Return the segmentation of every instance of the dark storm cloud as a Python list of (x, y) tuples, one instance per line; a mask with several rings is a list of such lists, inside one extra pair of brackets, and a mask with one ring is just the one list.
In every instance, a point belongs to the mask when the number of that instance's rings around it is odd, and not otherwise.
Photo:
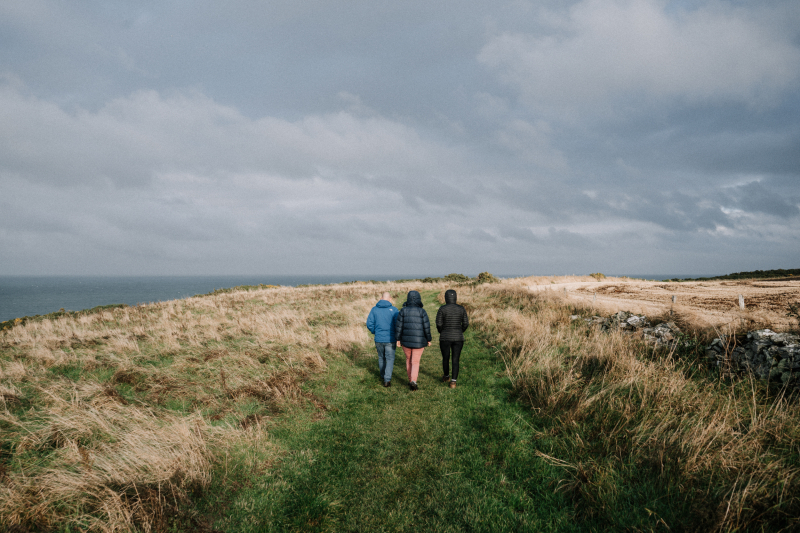
[(785, 219), (795, 217), (800, 213), (800, 194), (794, 194), (788, 197), (777, 194), (762, 183), (755, 182), (736, 187), (731, 192), (731, 198), (735, 201), (734, 205), (747, 212), (756, 212), (771, 215)]
[(800, 260), (800, 127), (800, 5), (791, 0), (769, 2), (624, 0), (469, 1), (454, 5), (428, 2), (216, 2), (61, 2), (34, 0), (0, 4), (0, 273), (239, 273), (478, 272), (492, 267), (506, 273), (586, 271), (717, 272), (775, 267)]
[(667, 230), (682, 231), (713, 230), (720, 226), (730, 225), (730, 220), (717, 205), (709, 205), (707, 200), (678, 193), (660, 193), (651, 198), (636, 198), (628, 203), (628, 209), (622, 210), (621, 214), (640, 220), (654, 223)]

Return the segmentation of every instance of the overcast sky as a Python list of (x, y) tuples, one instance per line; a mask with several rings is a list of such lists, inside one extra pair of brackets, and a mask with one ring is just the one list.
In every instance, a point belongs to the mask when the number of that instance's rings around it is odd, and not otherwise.
[(0, 3), (0, 275), (37, 274), (475, 274), (486, 269), (499, 275), (588, 273), (717, 274), (753, 269), (800, 268), (800, 1), (541, 0), (537, 1), (229, 0), (88, 1), (6, 0)]

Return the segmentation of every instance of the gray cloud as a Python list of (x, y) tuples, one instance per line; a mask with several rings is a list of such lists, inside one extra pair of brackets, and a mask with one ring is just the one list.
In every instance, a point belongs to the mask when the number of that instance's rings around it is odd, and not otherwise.
[(790, 196), (780, 195), (763, 184), (758, 182), (753, 182), (733, 188), (731, 192), (731, 198), (736, 206), (745, 211), (762, 213), (786, 219), (796, 217), (800, 214), (800, 194), (796, 193)]
[(190, 10), (178, 2), (78, 4), (35, 0), (0, 5), (0, 255), (0, 273), (254, 273), (435, 274), (489, 270), (510, 274), (560, 272), (713, 273), (790, 266), (800, 260), (800, 129), (795, 118), (800, 110), (800, 9), (793, 0), (747, 3), (710, 0), (691, 5), (669, 1), (549, 0), (543, 3), (466, 1), (458, 7), (414, 1), (405, 4), (304, 2), (195, 2)]
[[(679, 8), (669, 12), (664, 9), (665, 2), (617, 0), (612, 1), (584, 0), (562, 10), (541, 13), (541, 18), (550, 20), (550, 31), (544, 34), (501, 32), (489, 41), (479, 54), (479, 61), (498, 71), (504, 80), (518, 87), (527, 102), (534, 107), (552, 106), (585, 112), (609, 112), (607, 104), (622, 97), (646, 95), (648, 99), (678, 98), (690, 102), (709, 100), (743, 102), (754, 106), (773, 105), (783, 91), (795, 87), (800, 75), (800, 53), (788, 31), (776, 31), (774, 20), (765, 21), (751, 15), (753, 10), (722, 2), (708, 3), (691, 10)], [(797, 20), (797, 9), (785, 9), (790, 14)]]

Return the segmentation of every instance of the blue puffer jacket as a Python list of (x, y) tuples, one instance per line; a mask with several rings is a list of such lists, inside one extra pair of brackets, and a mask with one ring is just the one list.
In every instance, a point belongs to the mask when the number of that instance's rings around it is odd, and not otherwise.
[(432, 338), (430, 328), (429, 317), (424, 309), (420, 294), (416, 291), (409, 291), (407, 299), (399, 313), (396, 321), (395, 332), (397, 339), (402, 346), (410, 348), (420, 348), (427, 347)]
[(399, 311), (388, 300), (380, 300), (372, 309), (369, 314), (366, 325), (370, 332), (375, 335), (375, 342), (382, 343), (393, 343), (396, 341), (395, 332), (395, 324)]

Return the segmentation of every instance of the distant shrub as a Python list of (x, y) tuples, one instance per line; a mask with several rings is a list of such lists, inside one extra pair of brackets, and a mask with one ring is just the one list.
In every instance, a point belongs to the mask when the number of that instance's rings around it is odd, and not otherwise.
[(741, 272), (712, 277), (689, 278), (679, 279), (671, 279), (667, 281), (701, 281), (724, 280), (754, 279), (777, 278), (791, 277), (800, 276), (800, 269), (776, 269), (774, 270), (768, 270), (764, 271), (760, 270)]
[(606, 278), (607, 277), (603, 274), (598, 272), (599, 273), (595, 273), (589, 274), (589, 275), (599, 281)]
[(477, 284), (486, 283), (492, 283), (499, 282), (499, 280), (491, 274), (487, 272), (483, 272), (475, 278), (471, 278), (463, 274), (453, 273), (447, 275), (443, 277), (430, 277), (414, 280), (412, 281), (420, 281), (424, 283), (431, 283), (444, 282), (464, 284), (469, 283)]
[(477, 284), (490, 283), (498, 283), (501, 281), (492, 274), (488, 272), (482, 272), (477, 276), (476, 281)]

